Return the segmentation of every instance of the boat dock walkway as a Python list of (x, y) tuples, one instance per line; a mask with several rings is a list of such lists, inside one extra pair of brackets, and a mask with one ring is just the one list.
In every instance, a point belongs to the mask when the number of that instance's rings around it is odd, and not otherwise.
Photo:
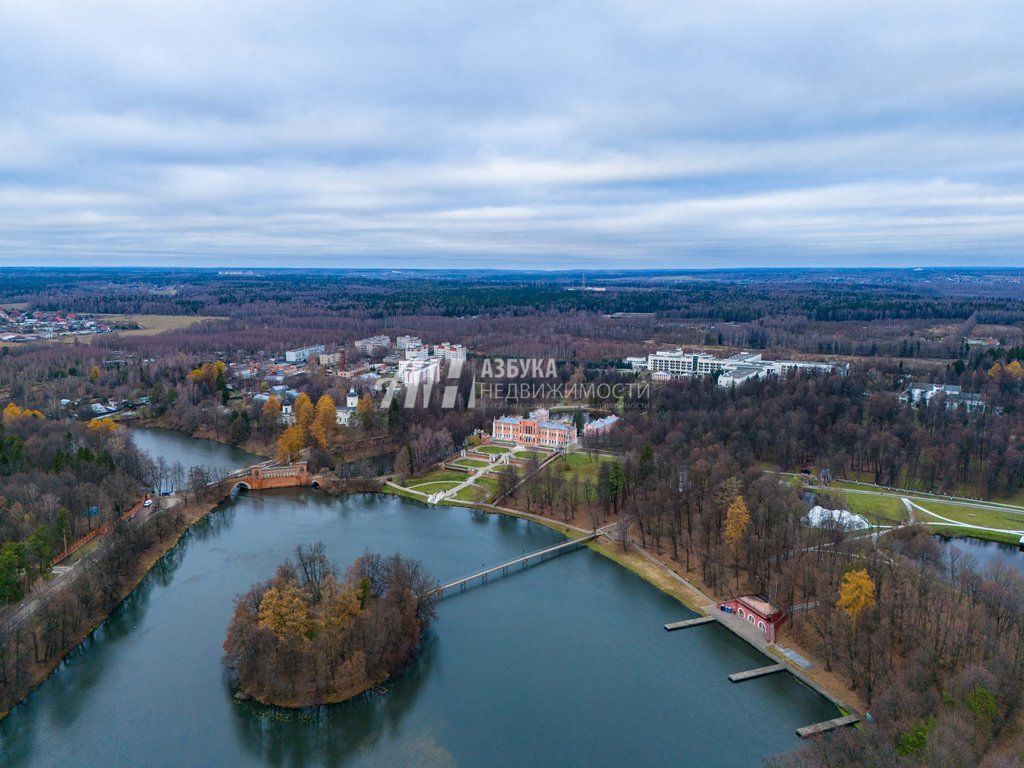
[(803, 727), (797, 729), (797, 734), (802, 738), (806, 738), (820, 734), (838, 728), (855, 724), (861, 720), (860, 715), (847, 715), (840, 717)]
[(691, 627), (698, 626), (716, 621), (715, 615), (708, 615), (691, 619), (670, 623), (664, 625), (665, 630), (672, 631)]
[(730, 681), (736, 683), (784, 671), (787, 669), (786, 665), (780, 663), (731, 674), (728, 676)]

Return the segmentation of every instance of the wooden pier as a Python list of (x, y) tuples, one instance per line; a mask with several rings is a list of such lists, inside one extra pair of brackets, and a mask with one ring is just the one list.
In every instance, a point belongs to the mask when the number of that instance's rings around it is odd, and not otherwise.
[(708, 615), (672, 623), (665, 624), (664, 627), (666, 631), (672, 631), (691, 627), (698, 626), (716, 621), (716, 617), (712, 615)]
[(552, 555), (558, 555), (570, 550), (581, 548), (585, 544), (598, 536), (600, 532), (596, 531), (577, 539), (571, 539), (557, 545), (540, 550), (444, 584), (438, 586), (432, 594), (442, 597), (455, 588), (464, 589), (475, 581), (486, 582), (489, 576), (500, 572), (505, 574), (513, 566), (520, 565), (524, 568), (541, 561)]
[(783, 664), (780, 663), (731, 674), (728, 677), (731, 682), (736, 683), (784, 671), (788, 668)]
[(797, 734), (802, 738), (806, 738), (820, 734), (838, 728), (854, 724), (860, 721), (861, 717), (857, 715), (849, 715), (840, 717), (803, 727), (797, 729)]

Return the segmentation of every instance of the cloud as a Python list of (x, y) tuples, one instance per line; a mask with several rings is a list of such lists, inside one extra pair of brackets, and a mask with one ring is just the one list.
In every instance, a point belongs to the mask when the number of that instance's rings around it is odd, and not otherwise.
[(0, 264), (98, 263), (413, 266), (660, 267), (794, 264), (1021, 263), (1024, 238), (1023, 50), (1024, 5), (1008, 1), (936, 5), (925, 14), (917, 2), (754, 3), (640, 2), (311, 2), (143, 2), (120, 6), (98, 0), (76, 3), (6, 2), (0, 27)]

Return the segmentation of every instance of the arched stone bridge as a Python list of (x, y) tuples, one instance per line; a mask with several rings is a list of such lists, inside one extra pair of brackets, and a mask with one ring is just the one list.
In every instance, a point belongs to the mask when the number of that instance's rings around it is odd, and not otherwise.
[(270, 462), (253, 466), (237, 473), (233, 473), (230, 477), (232, 491), (242, 488), (249, 490), (259, 490), (275, 488), (306, 486), (312, 486), (316, 484), (312, 476), (309, 472), (306, 461), (299, 461), (294, 463), (282, 465)]

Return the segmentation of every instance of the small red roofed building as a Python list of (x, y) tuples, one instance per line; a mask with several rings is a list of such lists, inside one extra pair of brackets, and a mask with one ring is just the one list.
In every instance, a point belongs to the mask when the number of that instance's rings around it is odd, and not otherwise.
[(749, 623), (764, 635), (767, 642), (771, 644), (775, 644), (777, 629), (786, 621), (787, 615), (765, 600), (754, 596), (743, 596), (719, 604), (719, 610), (736, 615), (739, 618)]

